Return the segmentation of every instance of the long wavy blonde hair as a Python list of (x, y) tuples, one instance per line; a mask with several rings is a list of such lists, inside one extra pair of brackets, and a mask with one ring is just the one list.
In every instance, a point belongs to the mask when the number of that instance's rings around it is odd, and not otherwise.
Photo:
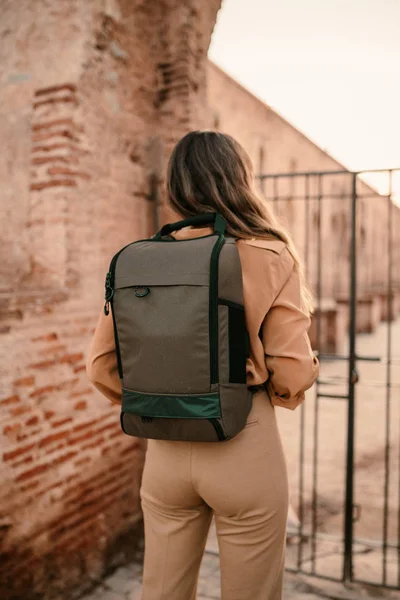
[(231, 136), (214, 131), (193, 131), (184, 136), (176, 145), (169, 160), (166, 183), (168, 201), (175, 210), (185, 218), (209, 212), (218, 212), (227, 220), (227, 234), (237, 238), (247, 239), (255, 237), (265, 239), (278, 239), (285, 243), (294, 261), (296, 269), (300, 277), (303, 309), (310, 313), (313, 309), (313, 299), (304, 274), (304, 269), (289, 232), (281, 226), (270, 204), (256, 193), (253, 167), (250, 157), (241, 145)]

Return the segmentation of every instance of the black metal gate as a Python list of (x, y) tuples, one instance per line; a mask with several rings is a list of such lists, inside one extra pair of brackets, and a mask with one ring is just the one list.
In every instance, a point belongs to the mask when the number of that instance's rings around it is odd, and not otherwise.
[(293, 237), (306, 266), (306, 272), (317, 301), (310, 335), (321, 364), (320, 378), (295, 416), (287, 411), (279, 411), (281, 429), (287, 449), (293, 513), (288, 528), (288, 568), (309, 574), (341, 581), (355, 581), (400, 589), (400, 169), (361, 172), (338, 171), (291, 173), (259, 176), (261, 193), (271, 203)]

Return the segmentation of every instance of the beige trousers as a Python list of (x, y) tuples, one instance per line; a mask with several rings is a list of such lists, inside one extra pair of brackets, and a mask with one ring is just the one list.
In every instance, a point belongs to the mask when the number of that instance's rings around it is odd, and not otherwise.
[(149, 440), (141, 492), (145, 529), (145, 553), (142, 600), (195, 600), (199, 569), (211, 520), (214, 514), (220, 554), (222, 600), (281, 600), (285, 545), (285, 534), (288, 504), (288, 488), (286, 467), (274, 411), (264, 391), (254, 395), (253, 407), (244, 430), (230, 441), (221, 443), (183, 442)]

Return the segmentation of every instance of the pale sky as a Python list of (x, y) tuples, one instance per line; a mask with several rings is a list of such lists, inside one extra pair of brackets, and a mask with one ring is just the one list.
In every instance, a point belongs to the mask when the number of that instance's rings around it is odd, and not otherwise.
[(281, 114), (314, 141), (351, 170), (400, 167), (400, 0), (225, 0), (219, 13), (209, 52), (210, 59)]

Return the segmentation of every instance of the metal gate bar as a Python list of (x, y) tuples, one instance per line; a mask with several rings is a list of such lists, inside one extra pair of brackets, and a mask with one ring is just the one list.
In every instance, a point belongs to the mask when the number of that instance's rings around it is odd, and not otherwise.
[[(316, 395), (313, 410), (313, 422), (307, 426), (312, 429), (312, 439), (311, 524), (305, 528), (304, 521), (306, 434), (307, 417), (304, 403), (300, 408), (298, 503), (299, 527), (288, 532), (298, 536), (297, 552), (295, 558), (296, 570), (326, 579), (359, 582), (400, 590), (400, 472), (397, 493), (397, 542), (391, 540), (393, 513), (391, 490), (392, 432), (392, 408), (395, 389), (400, 389), (400, 383), (392, 383), (392, 366), (400, 364), (400, 360), (392, 356), (393, 341), (392, 326), (395, 311), (394, 292), (400, 293), (399, 270), (394, 280), (393, 265), (400, 261), (400, 241), (397, 237), (396, 255), (394, 257), (394, 209), (392, 179), (393, 173), (400, 174), (400, 169), (374, 169), (376, 170), (352, 172), (341, 170), (264, 174), (259, 176), (263, 196), (273, 201), (276, 210), (287, 206), (289, 201), (305, 201), (304, 220), (304, 248), (303, 252), (306, 274), (310, 278), (311, 238), (310, 226), (311, 214), (310, 206), (313, 202), (313, 216), (316, 226), (316, 238), (312, 246), (315, 257), (313, 272), (316, 276), (315, 288), (318, 306), (316, 325), (316, 349), (321, 362), (347, 361), (347, 378), (332, 376), (324, 379), (320, 377), (315, 385)], [(378, 363), (385, 367), (385, 382), (371, 380), (363, 381), (363, 385), (385, 387), (384, 414), (384, 455), (383, 460), (384, 474), (383, 489), (382, 536), (380, 540), (367, 539), (355, 534), (355, 514), (354, 510), (355, 476), (354, 470), (356, 429), (356, 386), (358, 379), (357, 364), (361, 362)], [(386, 195), (387, 201), (387, 287), (370, 292), (386, 294), (387, 329), (386, 344), (386, 357), (364, 355), (357, 352), (357, 324), (358, 290), (357, 277), (359, 230), (364, 225), (361, 211), (367, 210), (378, 197), (383, 198), (368, 185), (361, 177), (368, 173), (384, 173), (389, 175), (389, 189)], [(349, 196), (349, 223), (344, 222), (348, 236), (349, 283), (348, 288), (348, 350), (343, 354), (322, 351), (322, 321), (323, 279), (322, 232), (325, 200), (338, 201), (342, 207), (345, 202), (344, 192), (336, 193), (336, 188), (324, 193), (324, 183), (328, 177), (345, 176), (351, 180), (351, 190)], [(347, 418), (345, 456), (345, 483), (343, 507), (343, 537), (318, 532), (319, 486), (319, 435), (322, 403), (329, 399), (335, 401), (347, 401)], [(380, 581), (362, 580), (354, 575), (355, 544), (382, 550), (382, 574)], [(342, 571), (340, 576), (333, 577), (317, 571), (317, 542), (332, 540), (342, 544)], [(279, 182), (295, 178), (304, 183), (304, 194), (299, 194), (294, 185), (280, 195)], [(397, 583), (389, 581), (388, 566), (389, 554), (397, 549)], [(324, 391), (323, 386), (341, 385), (346, 382), (347, 393)], [(310, 552), (304, 557), (304, 542), (308, 538)], [(400, 466), (400, 429), (399, 425), (399, 450), (398, 457)], [(268, 183), (272, 178), (272, 189), (270, 194)], [(310, 569), (304, 567), (306, 562), (310, 565)], [(400, 227), (395, 231), (399, 237)], [(397, 396), (400, 405), (400, 395)]]
[[(320, 387), (318, 378), (316, 382), (316, 394), (314, 408), (314, 429), (313, 433), (314, 441), (313, 464), (313, 478), (312, 501), (312, 538), (311, 561), (312, 569), (314, 572), (316, 565), (316, 543), (317, 521), (317, 506), (318, 484), (318, 444), (319, 440), (318, 435), (319, 413), (319, 391)], [(317, 175), (317, 187), (318, 191), (317, 198), (318, 221), (317, 236), (317, 298), (319, 310), (321, 310), (322, 296), (322, 203), (322, 175)], [(319, 314), (316, 324), (316, 329), (317, 347), (321, 349), (321, 319)]]
[(356, 370), (356, 319), (357, 297), (357, 240), (356, 235), (357, 231), (356, 227), (357, 209), (357, 177), (353, 173), (352, 180), (351, 218), (350, 255), (350, 288), (349, 292), (350, 308), (349, 343), (348, 378), (348, 411), (347, 434), (346, 473), (345, 519), (344, 544), (343, 581), (350, 581), (353, 577), (353, 564), (352, 560), (353, 544), (354, 470), (354, 426), (355, 404), (355, 391), (354, 387), (358, 377)]
[[(386, 377), (386, 412), (385, 435), (386, 439), (385, 452), (384, 510), (383, 517), (383, 548), (382, 581), (385, 586), (387, 582), (387, 559), (388, 537), (388, 506), (390, 475), (389, 467), (390, 461), (390, 428), (391, 406), (391, 368), (392, 330), (391, 326), (387, 327), (387, 354)], [(387, 248), (388, 256), (388, 290), (387, 301), (388, 323), (391, 323), (393, 306), (392, 297), (392, 209), (393, 205), (392, 200), (392, 172), (389, 170), (388, 210), (388, 244)]]

